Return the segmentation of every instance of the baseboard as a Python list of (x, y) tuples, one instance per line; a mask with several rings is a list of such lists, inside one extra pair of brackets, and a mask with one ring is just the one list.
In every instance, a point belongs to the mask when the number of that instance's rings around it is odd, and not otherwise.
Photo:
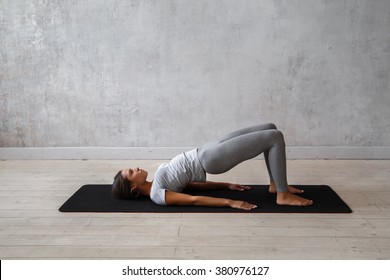
[(363, 160), (371, 160), (369, 159), (377, 160), (384, 159), (382, 160), (390, 159), (390, 146), (378, 147), (337, 147), (314, 146), (310, 147), (287, 147), (286, 150), (287, 158), (290, 159), (340, 159)]
[[(84, 159), (95, 160), (126, 159), (130, 160), (145, 159), (169, 159), (182, 152), (192, 149), (191, 147), (154, 147), (150, 148), (144, 147), (57, 147), (53, 148), (46, 147), (42, 148), (0, 148), (0, 160), (76, 160)], [(390, 146), (380, 147), (330, 147), (319, 146), (315, 147), (287, 147), (286, 152), (287, 158), (292, 160), (297, 159), (390, 159)]]
[(74, 159), (85, 160), (118, 159), (118, 160), (125, 159), (134, 160), (141, 159), (170, 159), (175, 155), (188, 150), (192, 148), (185, 148), (157, 147), (150, 148), (144, 147), (57, 147), (53, 148), (46, 147), (42, 148), (0, 148), (0, 159), (14, 160), (23, 159), (46, 159), (50, 160), (59, 159), (69, 160)]

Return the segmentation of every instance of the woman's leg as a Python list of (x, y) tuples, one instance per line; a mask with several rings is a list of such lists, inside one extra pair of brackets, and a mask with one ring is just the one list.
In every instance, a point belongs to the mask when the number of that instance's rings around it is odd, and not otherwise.
[(266, 123), (268, 124), (262, 124), (245, 128), (232, 132), (220, 139), (219, 140), (220, 143), (233, 138), (246, 134), (258, 131), (268, 130), (273, 129), (277, 129), (277, 128), (274, 124), (270, 123)]
[(257, 130), (253, 127), (232, 133), (218, 141), (212, 142), (204, 145), (199, 148), (198, 153), (200, 161), (205, 171), (211, 174), (217, 174), (224, 173), (243, 161), (253, 158), (264, 152), (267, 152), (267, 165), (269, 169), (271, 180), (275, 181), (278, 192), (287, 191), (286, 165), (285, 148), (285, 144), (283, 134), (279, 131), (273, 128), (264, 130)]
[(232, 133), (218, 141), (212, 142), (201, 146), (198, 150), (199, 159), (204, 169), (207, 173), (214, 174), (224, 173), (243, 161), (253, 158), (262, 153), (264, 153), (271, 182), (270, 189), (277, 192), (277, 203), (285, 205), (311, 205), (313, 202), (295, 195), (290, 192), (298, 193), (301, 191), (287, 185), (285, 145), (283, 134), (272, 126), (267, 126), (257, 126), (237, 131)]
[[(273, 129), (277, 129), (276, 125), (272, 123), (265, 123), (267, 124), (262, 124), (245, 128), (235, 131), (225, 136), (216, 142), (221, 143), (236, 137), (239, 136), (250, 133), (258, 131), (268, 130)], [(272, 174), (270, 169), (268, 157), (268, 150), (264, 151), (264, 155), (265, 161), (271, 184), (274, 182)]]

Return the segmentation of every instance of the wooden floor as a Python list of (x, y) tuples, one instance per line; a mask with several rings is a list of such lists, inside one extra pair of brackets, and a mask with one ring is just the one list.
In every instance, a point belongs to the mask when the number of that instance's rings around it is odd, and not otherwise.
[[(0, 161), (0, 259), (278, 259), (390, 259), (390, 161), (297, 160), (288, 162), (289, 184), (326, 184), (331, 186), (353, 210), (352, 214), (189, 214), (61, 213), (57, 209), (82, 185), (89, 183), (110, 183), (115, 172), (123, 167), (139, 166), (148, 170), (151, 178), (161, 161)], [(209, 177), (210, 180), (236, 182), (244, 184), (267, 184), (267, 175), (264, 162), (260, 160), (251, 160), (222, 175)]]

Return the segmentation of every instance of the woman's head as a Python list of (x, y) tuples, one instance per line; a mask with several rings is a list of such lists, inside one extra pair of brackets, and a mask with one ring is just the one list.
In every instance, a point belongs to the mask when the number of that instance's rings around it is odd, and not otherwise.
[(126, 199), (133, 199), (138, 197), (140, 193), (137, 186), (144, 184), (146, 180), (148, 173), (138, 167), (133, 169), (132, 168), (120, 170), (114, 178), (112, 189), (112, 195), (117, 198)]
[(131, 191), (131, 182), (125, 178), (122, 177), (122, 171), (119, 171), (114, 178), (114, 180), (112, 188), (112, 195), (117, 198), (126, 199), (130, 199), (132, 198)]

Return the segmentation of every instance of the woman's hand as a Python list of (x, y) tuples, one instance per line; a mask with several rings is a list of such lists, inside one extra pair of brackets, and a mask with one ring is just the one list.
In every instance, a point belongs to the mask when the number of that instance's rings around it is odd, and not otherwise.
[(232, 208), (244, 210), (251, 210), (258, 207), (257, 206), (257, 205), (252, 204), (244, 201), (235, 200), (231, 200), (229, 206)]
[(228, 187), (230, 190), (237, 191), (241, 191), (250, 190), (250, 187), (249, 186), (245, 186), (237, 184), (229, 184)]

